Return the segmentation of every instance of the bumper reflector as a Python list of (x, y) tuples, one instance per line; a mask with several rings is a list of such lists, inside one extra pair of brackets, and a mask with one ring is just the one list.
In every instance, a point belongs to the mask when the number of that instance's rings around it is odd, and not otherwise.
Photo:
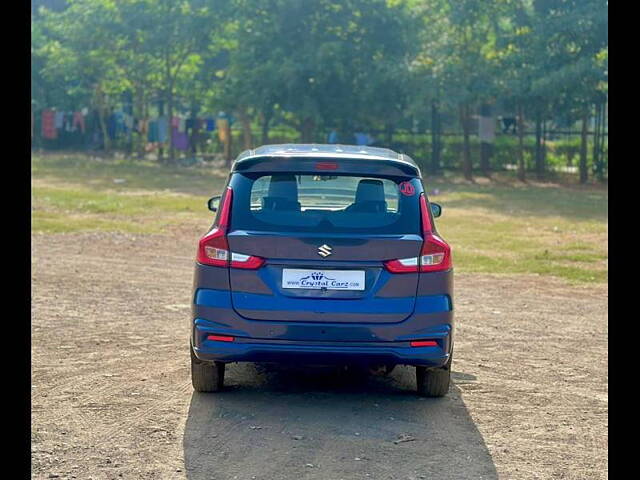
[(418, 340), (414, 341), (411, 341), (410, 344), (411, 347), (429, 347), (438, 346), (437, 342), (433, 340)]
[(233, 342), (235, 338), (231, 336), (213, 335), (207, 335), (207, 340), (217, 341), (226, 342)]

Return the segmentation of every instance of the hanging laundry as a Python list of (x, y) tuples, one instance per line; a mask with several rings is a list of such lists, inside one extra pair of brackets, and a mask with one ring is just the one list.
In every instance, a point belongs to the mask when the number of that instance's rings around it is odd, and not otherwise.
[(73, 115), (73, 124), (74, 130), (79, 128), (82, 134), (86, 133), (85, 132), (85, 121), (83, 113), (80, 111), (76, 111)]
[(184, 118), (180, 118), (179, 120), (178, 131), (181, 133), (185, 133), (186, 131), (186, 122)]
[(194, 119), (193, 128), (191, 132), (190, 137), (191, 148), (194, 154), (196, 154), (199, 147), (202, 150), (204, 147), (203, 143), (206, 141), (207, 135), (205, 129), (206, 125), (206, 121), (201, 118)]
[(42, 110), (41, 123), (42, 137), (46, 139), (57, 139), (57, 130), (55, 127), (55, 112), (48, 109)]
[(169, 140), (169, 121), (167, 117), (158, 117), (158, 140), (156, 141), (163, 143)]
[(186, 119), (185, 124), (186, 131), (194, 128), (194, 120), (196, 120), (193, 117)]
[(229, 129), (229, 121), (225, 118), (216, 118), (216, 127), (218, 130), (218, 137), (222, 143), (227, 143), (229, 137), (228, 133)]
[(178, 116), (172, 116), (171, 125), (172, 128), (178, 128), (180, 120)]
[(354, 134), (355, 140), (355, 144), (358, 145), (369, 145), (373, 143), (374, 141), (373, 137), (371, 135), (361, 132), (357, 132), (355, 133)]
[(64, 119), (64, 112), (59, 111), (55, 111), (55, 128), (59, 130), (63, 129)]
[(134, 120), (133, 116), (125, 112), (124, 117), (124, 125), (127, 132), (129, 132), (133, 130), (134, 124)]
[(64, 129), (67, 132), (74, 132), (75, 130), (74, 126), (73, 125), (73, 113), (71, 112), (65, 112), (63, 121)]
[(176, 149), (185, 151), (189, 149), (189, 138), (187, 132), (180, 132), (179, 130), (173, 129), (172, 140), (173, 145)]
[(216, 119), (211, 118), (207, 118), (206, 121), (206, 130), (210, 132), (210, 131), (214, 131), (216, 127), (215, 120)]
[(89, 134), (85, 136), (86, 141), (89, 148), (94, 149), (102, 148), (103, 146), (104, 140), (102, 128), (101, 116), (97, 110), (93, 110), (87, 115), (85, 119), (86, 125), (86, 130)]
[(115, 131), (116, 137), (120, 136), (120, 134), (126, 133), (125, 116), (125, 115), (121, 110), (114, 112), (115, 124)]
[(137, 125), (138, 132), (142, 135), (146, 134), (148, 131), (149, 122), (145, 119), (142, 119), (138, 120)]
[(113, 113), (108, 117), (107, 122), (107, 133), (109, 137), (112, 141), (116, 139), (117, 131), (117, 120), (116, 115)]
[(159, 135), (158, 134), (158, 122), (157, 120), (153, 120), (149, 122), (148, 127), (148, 141), (152, 143), (158, 142)]

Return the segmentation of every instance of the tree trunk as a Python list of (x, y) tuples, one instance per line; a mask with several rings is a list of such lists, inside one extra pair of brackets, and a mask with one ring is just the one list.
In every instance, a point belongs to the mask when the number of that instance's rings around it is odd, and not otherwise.
[(604, 182), (603, 150), (604, 138), (604, 115), (605, 111), (603, 102), (598, 101), (596, 104), (596, 122), (594, 134), (593, 158), (595, 173), (599, 182)]
[(518, 180), (525, 182), (525, 172), (524, 149), (524, 110), (522, 104), (518, 104), (517, 111), (517, 124), (518, 146), (518, 163), (517, 176)]
[(106, 103), (105, 96), (99, 83), (96, 87), (96, 103), (98, 115), (99, 123), (101, 131), (103, 138), (103, 149), (107, 154), (110, 150), (110, 139), (108, 133), (106, 122)]
[(535, 133), (536, 137), (535, 148), (535, 162), (536, 172), (538, 179), (542, 179), (544, 175), (543, 147), (542, 119), (539, 111), (537, 111), (535, 121)]
[(437, 174), (440, 168), (440, 156), (441, 152), (440, 137), (440, 114), (437, 101), (432, 101), (431, 122), (431, 150), (432, 154), (431, 163), (431, 169), (433, 174)]
[[(159, 142), (158, 143), (159, 146), (158, 151), (158, 161), (161, 163), (165, 162), (164, 161), (164, 152), (163, 143)], [(159, 105), (158, 112), (159, 110), (159, 117), (165, 116), (164, 115), (164, 100), (160, 100)]]
[[(137, 118), (139, 120), (146, 118), (145, 113), (145, 99), (144, 90), (141, 86), (136, 88), (134, 118)], [(144, 150), (146, 139), (144, 133), (138, 132), (139, 140), (136, 146), (136, 157), (140, 159), (144, 158)], [(138, 128), (134, 119), (134, 129)]]
[[(480, 112), (480, 118), (478, 124), (478, 128), (480, 139), (480, 168), (484, 176), (491, 178), (491, 165), (490, 163), (493, 152), (493, 144), (487, 136), (488, 132), (484, 132), (485, 122), (490, 123), (494, 129), (495, 122), (493, 120), (493, 114), (491, 105), (485, 103), (481, 105)], [(489, 118), (489, 122), (485, 120)]]
[(313, 134), (315, 127), (315, 123), (312, 117), (306, 117), (303, 121), (300, 127), (301, 143), (312, 143), (313, 139)]
[(393, 141), (393, 130), (394, 132), (393, 126), (390, 122), (386, 122), (388, 123), (385, 123), (385, 139), (387, 148), (391, 148), (391, 145)]
[(223, 128), (225, 128), (226, 132), (226, 137), (227, 141), (224, 144), (224, 153), (225, 165), (228, 169), (231, 165), (232, 159), (231, 149), (232, 145), (232, 134), (230, 124), (230, 120), (227, 120)]
[(273, 116), (273, 105), (269, 104), (266, 108), (263, 108), (262, 112), (261, 135), (261, 144), (265, 145), (269, 143), (269, 132), (270, 122)]
[(481, 165), (480, 165), (482, 173), (485, 177), (491, 178), (491, 173), (490, 160), (493, 153), (493, 144), (488, 142), (481, 142), (480, 147), (480, 161)]
[(261, 133), (261, 145), (265, 145), (269, 143), (269, 123), (270, 119), (267, 115), (263, 115)]
[(547, 136), (548, 132), (547, 127), (547, 120), (543, 120), (542, 127), (542, 152), (541, 169), (541, 173), (540, 177), (541, 179), (546, 176), (547, 168)]
[(463, 174), (466, 180), (473, 181), (471, 156), (470, 152), (469, 111), (469, 107), (466, 103), (460, 106), (460, 120), (463, 131), (463, 151), (462, 166)]
[(173, 115), (174, 99), (173, 88), (172, 83), (169, 88), (167, 105), (168, 107), (168, 125), (169, 147), (169, 154), (168, 163), (173, 165), (175, 158), (175, 149), (173, 139), (173, 130), (172, 123)]
[(601, 116), (600, 125), (600, 141), (599, 146), (600, 150), (599, 159), (599, 167), (598, 178), (600, 182), (605, 182), (605, 139), (606, 135), (605, 134), (607, 115), (607, 102), (605, 98), (601, 103), (601, 107), (600, 112)]
[(242, 126), (243, 136), (243, 149), (251, 149), (253, 146), (253, 138), (251, 128), (251, 123), (249, 115), (247, 113), (246, 108), (239, 108), (238, 111), (238, 115)]
[[(133, 101), (134, 103), (133, 95), (131, 90), (127, 90), (124, 95), (126, 96), (126, 102), (123, 102), (125, 106), (123, 110), (126, 115), (130, 115), (133, 117), (134, 112), (134, 108)], [(134, 147), (133, 140), (133, 123), (131, 130), (125, 125), (127, 131), (126, 150), (126, 158), (132, 158), (133, 154)]]
[(103, 137), (103, 148), (106, 154), (111, 150), (110, 139), (108, 133), (105, 117), (106, 112), (103, 106), (98, 109), (98, 116), (101, 130)]
[(191, 133), (189, 137), (189, 141), (192, 154), (195, 158), (197, 155), (197, 150), (198, 142), (200, 134), (200, 130), (197, 124), (197, 117), (199, 108), (196, 102), (192, 102), (191, 106), (190, 115), (191, 129)]
[(595, 113), (594, 117), (595, 121), (593, 139), (592, 155), (594, 172), (597, 176), (599, 164), (599, 139), (600, 133), (599, 122), (600, 118), (599, 111), (599, 105), (597, 101), (594, 105)]
[(569, 147), (566, 152), (567, 166), (570, 167), (573, 165), (573, 158), (575, 154), (573, 147)]
[(586, 183), (588, 179), (587, 158), (587, 152), (588, 114), (588, 110), (585, 109), (583, 113), (581, 135), (580, 155), (579, 164), (579, 175), (580, 183), (582, 184)]

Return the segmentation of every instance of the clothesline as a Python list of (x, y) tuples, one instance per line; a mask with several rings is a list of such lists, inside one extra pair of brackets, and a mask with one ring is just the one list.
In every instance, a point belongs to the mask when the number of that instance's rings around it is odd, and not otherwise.
[[(227, 115), (223, 114), (194, 117), (187, 115), (173, 115), (170, 122), (168, 115), (160, 115), (148, 118), (138, 118), (119, 109), (106, 117), (106, 130), (110, 140), (115, 140), (135, 133), (145, 138), (149, 148), (156, 148), (161, 144), (168, 143), (170, 133), (174, 148), (181, 150), (189, 150), (191, 139), (197, 142), (200, 135), (218, 130), (219, 139), (223, 142), (227, 142), (227, 129), (233, 121)], [(66, 134), (83, 135), (89, 130), (93, 130), (94, 136), (100, 127), (94, 118), (93, 129), (87, 128), (87, 118), (90, 112), (86, 108), (76, 111), (62, 111), (46, 108), (41, 113), (41, 137), (48, 140), (56, 140), (65, 132)]]
[(85, 121), (86, 111), (66, 112), (60, 111), (56, 111), (49, 109), (42, 110), (42, 123), (41, 127), (43, 139), (57, 139), (59, 130), (63, 130), (67, 132), (74, 132), (78, 131), (85, 132)]

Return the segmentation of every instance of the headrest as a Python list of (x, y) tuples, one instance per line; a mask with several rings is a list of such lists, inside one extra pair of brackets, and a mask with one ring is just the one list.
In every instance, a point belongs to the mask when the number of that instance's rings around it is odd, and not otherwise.
[(381, 180), (364, 179), (359, 181), (356, 192), (355, 203), (374, 201), (379, 202), (385, 202), (384, 188)]
[(298, 195), (297, 184), (295, 176), (291, 174), (282, 174), (280, 175), (273, 175), (270, 181), (268, 193), (268, 197), (278, 197), (285, 198), (291, 201), (298, 201)]

